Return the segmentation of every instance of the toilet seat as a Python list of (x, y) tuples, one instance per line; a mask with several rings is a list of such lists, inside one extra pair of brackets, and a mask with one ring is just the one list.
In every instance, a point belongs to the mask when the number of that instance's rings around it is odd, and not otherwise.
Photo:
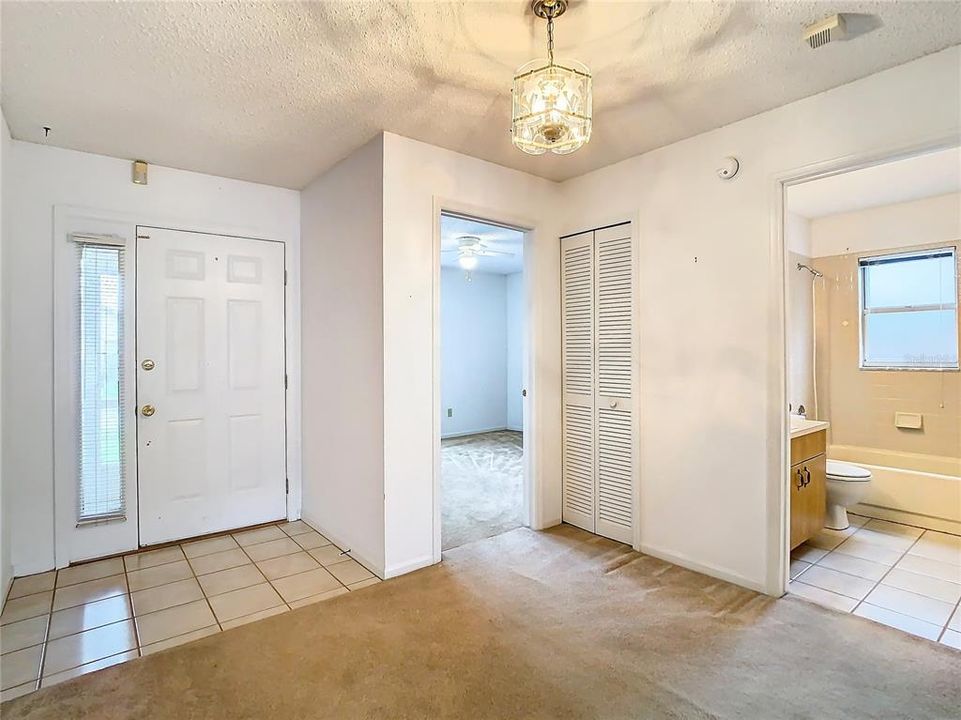
[(871, 475), (870, 471), (862, 467), (846, 462), (831, 460), (827, 460), (826, 467), (826, 474), (828, 479), (846, 482), (867, 482), (871, 480)]

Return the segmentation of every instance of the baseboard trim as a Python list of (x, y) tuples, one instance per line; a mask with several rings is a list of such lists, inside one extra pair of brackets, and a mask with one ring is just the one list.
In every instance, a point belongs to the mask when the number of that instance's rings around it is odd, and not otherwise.
[(510, 429), (506, 426), (500, 426), (498, 427), (494, 427), (483, 429), (478, 429), (454, 433), (442, 434), (441, 439), (449, 439), (491, 432), (503, 431)]
[(873, 505), (859, 503), (848, 509), (856, 514), (874, 518), (956, 535), (961, 535), (961, 523), (952, 520), (939, 518)]
[[(324, 529), (322, 524), (312, 518), (306, 513), (302, 512), (300, 519), (328, 539), (335, 545), (341, 548), (347, 547), (350, 543), (346, 543), (344, 539), (338, 537)], [(384, 568), (375, 563), (362, 555), (351, 549), (349, 555), (353, 559), (373, 573), (380, 579), (386, 579)]]
[(427, 567), (434, 564), (432, 555), (426, 555), (406, 563), (390, 567), (385, 570), (385, 579), (396, 577)]
[[(687, 556), (663, 549), (649, 544), (641, 543), (639, 550), (643, 553), (696, 572), (728, 582), (764, 594), (769, 594), (763, 583), (759, 583), (751, 579), (729, 570), (693, 560)], [(773, 597), (780, 597), (782, 593), (778, 594)]]

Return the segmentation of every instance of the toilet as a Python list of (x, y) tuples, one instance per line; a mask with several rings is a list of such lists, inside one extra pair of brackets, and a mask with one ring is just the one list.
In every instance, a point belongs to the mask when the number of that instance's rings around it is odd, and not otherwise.
[(870, 471), (862, 467), (850, 463), (828, 459), (826, 465), (826, 506), (825, 527), (830, 529), (841, 530), (848, 528), (849, 524), (847, 513), (847, 508), (861, 501), (866, 495), (870, 485), (872, 475)]

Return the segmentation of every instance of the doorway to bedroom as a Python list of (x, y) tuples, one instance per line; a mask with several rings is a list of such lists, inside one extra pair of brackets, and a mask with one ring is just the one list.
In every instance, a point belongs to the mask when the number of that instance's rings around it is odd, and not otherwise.
[(526, 524), (524, 497), (524, 403), (526, 394), (523, 378), (525, 330), (524, 267), (523, 256), (524, 232), (511, 227), (447, 213), (441, 215), (441, 503), (442, 547), (445, 551), (474, 541), (498, 535)]

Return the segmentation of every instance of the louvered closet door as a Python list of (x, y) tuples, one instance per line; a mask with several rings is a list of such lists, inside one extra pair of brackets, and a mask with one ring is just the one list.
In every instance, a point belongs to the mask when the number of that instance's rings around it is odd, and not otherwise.
[(595, 231), (595, 325), (596, 365), (597, 371), (594, 424), (596, 428), (596, 514), (595, 533), (627, 543), (633, 543), (634, 421), (632, 405), (633, 381), (633, 301), (634, 289), (632, 244), (629, 224)]
[(562, 469), (563, 491), (562, 521), (594, 532), (596, 505), (594, 402), (595, 362), (594, 332), (594, 232), (561, 239), (562, 268), (562, 372), (563, 378), (562, 401), (563, 464)]

